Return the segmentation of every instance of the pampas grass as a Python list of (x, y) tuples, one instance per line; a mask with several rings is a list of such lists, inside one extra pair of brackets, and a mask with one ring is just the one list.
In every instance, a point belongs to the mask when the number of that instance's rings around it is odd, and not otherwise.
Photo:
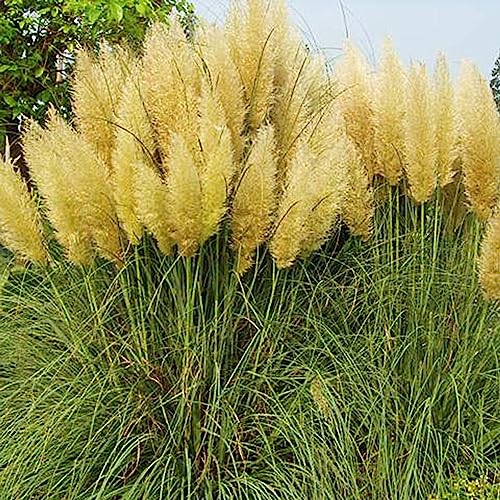
[[(0, 479), (0, 498), (205, 499), (236, 500), (417, 499), (442, 494), (453, 472), (466, 468), (477, 477), (498, 465), (499, 338), (498, 273), (498, 211), (486, 225), (471, 211), (450, 229), (451, 218), (443, 208), (449, 191), (469, 190), (469, 202), (457, 196), (453, 207), (464, 211), (491, 197), (490, 185), (472, 192), (470, 180), (492, 172), (474, 161), (477, 147), (496, 143), (494, 126), (483, 144), (474, 134), (475, 113), (453, 98), (463, 92), (448, 76), (441, 58), (433, 82), (423, 66), (404, 68), (387, 42), (379, 68), (372, 68), (353, 44), (333, 67), (308, 48), (290, 23), (282, 1), (249, 0), (236, 6), (224, 27), (203, 25), (187, 37), (176, 20), (151, 28), (141, 53), (133, 56), (107, 115), (87, 128), (81, 126), (81, 113), (68, 124), (53, 110), (43, 126), (33, 124), (24, 131), (24, 148), (34, 181), (31, 195), (6, 161), (0, 175), (0, 241), (22, 258), (10, 264), (8, 251), (0, 250)], [(478, 91), (475, 78), (473, 97), (487, 110), (484, 120), (495, 121), (484, 86)], [(496, 164), (495, 148), (483, 149), (480, 157)], [(101, 125), (107, 149), (91, 137)], [(89, 59), (92, 65), (112, 55), (105, 53)], [(95, 99), (97, 115), (108, 100)], [(28, 258), (37, 265), (18, 266)], [(477, 284), (478, 269), (485, 298)]]

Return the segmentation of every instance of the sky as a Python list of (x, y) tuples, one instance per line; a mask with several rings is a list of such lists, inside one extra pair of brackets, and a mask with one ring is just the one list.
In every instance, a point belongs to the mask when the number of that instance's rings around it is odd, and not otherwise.
[[(374, 62), (384, 36), (390, 35), (402, 60), (407, 63), (412, 60), (425, 62), (432, 67), (437, 51), (443, 51), (447, 56), (452, 72), (456, 75), (461, 59), (472, 59), (488, 77), (500, 50), (500, 0), (309, 0), (287, 0), (292, 16), (307, 40), (323, 50), (329, 58), (333, 59), (338, 56), (346, 35), (346, 26), (350, 37), (361, 47), (368, 58)], [(196, 7), (198, 14), (210, 21), (221, 22), (227, 10), (228, 0), (192, 0)]]

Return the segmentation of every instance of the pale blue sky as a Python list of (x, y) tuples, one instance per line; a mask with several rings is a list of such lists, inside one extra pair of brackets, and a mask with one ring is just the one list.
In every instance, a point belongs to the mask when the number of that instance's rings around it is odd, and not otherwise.
[[(413, 59), (433, 64), (437, 51), (442, 50), (447, 56), (454, 73), (461, 59), (466, 58), (474, 60), (485, 75), (489, 75), (495, 59), (500, 49), (500, 0), (342, 0), (350, 36), (359, 43), (365, 52), (372, 60), (386, 33), (391, 36), (400, 55), (405, 62)], [(288, 0), (289, 7), (295, 20), (301, 28), (309, 41), (315, 40), (317, 45), (325, 50), (330, 59), (339, 54), (339, 49), (345, 36), (345, 29), (339, 0)], [(222, 20), (228, 5), (228, 0), (192, 0), (196, 7), (198, 13), (209, 20)]]

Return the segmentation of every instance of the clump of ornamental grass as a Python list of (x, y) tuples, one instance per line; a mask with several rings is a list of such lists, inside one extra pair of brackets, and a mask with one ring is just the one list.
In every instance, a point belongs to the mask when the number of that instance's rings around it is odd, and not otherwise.
[[(303, 42), (288, 20), (283, 2), (251, 1), (235, 4), (225, 27), (203, 25), (188, 38), (175, 19), (152, 27), (140, 55), (107, 50), (96, 57), (80, 55), (87, 79), (76, 72), (75, 119), (68, 124), (53, 110), (43, 126), (33, 124), (25, 131), (24, 146), (34, 181), (38, 212), (9, 164), (2, 174), (21, 201), (16, 219), (8, 205), (0, 209), (2, 242), (23, 258), (36, 261), (38, 245), (50, 255), (52, 266), (5, 267), (0, 285), (0, 492), (7, 498), (176, 498), (239, 499), (424, 498), (444, 486), (454, 469), (484, 470), (498, 460), (499, 304), (483, 301), (476, 283), (477, 262), (485, 294), (494, 299), (497, 288), (497, 216), (491, 217), (481, 251), (482, 222), (471, 212), (454, 232), (447, 232), (441, 185), (459, 184), (472, 208), (481, 205), (483, 216), (494, 199), (491, 181), (483, 194), (470, 180), (492, 174), (485, 163), (499, 161), (493, 144), (498, 120), (481, 79), (468, 80), (490, 133), (484, 142), (473, 133), (480, 116), (465, 106), (440, 59), (433, 82), (419, 65), (405, 70), (387, 41), (379, 68), (372, 69), (352, 44), (339, 68), (331, 70)], [(35, 228), (44, 221), (44, 238), (26, 238), (26, 228)], [(336, 240), (346, 229), (369, 242), (350, 237), (341, 249)], [(60, 246), (70, 263), (55, 257)], [(387, 193), (383, 204), (377, 196), (379, 188)], [(94, 106), (96, 120), (88, 124)]]

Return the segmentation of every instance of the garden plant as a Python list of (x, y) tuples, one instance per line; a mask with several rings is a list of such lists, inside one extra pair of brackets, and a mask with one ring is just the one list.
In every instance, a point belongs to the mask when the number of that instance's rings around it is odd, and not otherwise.
[(464, 62), (455, 82), (441, 53), (432, 72), (419, 62), (404, 68), (388, 38), (375, 69), (351, 41), (346, 42), (341, 59), (332, 65), (308, 47), (290, 21), (283, 1), (250, 0), (234, 3), (223, 27), (201, 22), (188, 33), (175, 16), (150, 28), (139, 53), (125, 45), (102, 45), (98, 54), (82, 48), (77, 54), (72, 85), (72, 121), (68, 121), (52, 106), (43, 125), (30, 121), (23, 133), (23, 150), (34, 188), (29, 192), (7, 151), (0, 168), (0, 241), (5, 248), (0, 285), (0, 498), (32, 499), (225, 499), (448, 498), (453, 477), (482, 478), (475, 491), (498, 493), (500, 433), (500, 118), (488, 83), (471, 62)]

